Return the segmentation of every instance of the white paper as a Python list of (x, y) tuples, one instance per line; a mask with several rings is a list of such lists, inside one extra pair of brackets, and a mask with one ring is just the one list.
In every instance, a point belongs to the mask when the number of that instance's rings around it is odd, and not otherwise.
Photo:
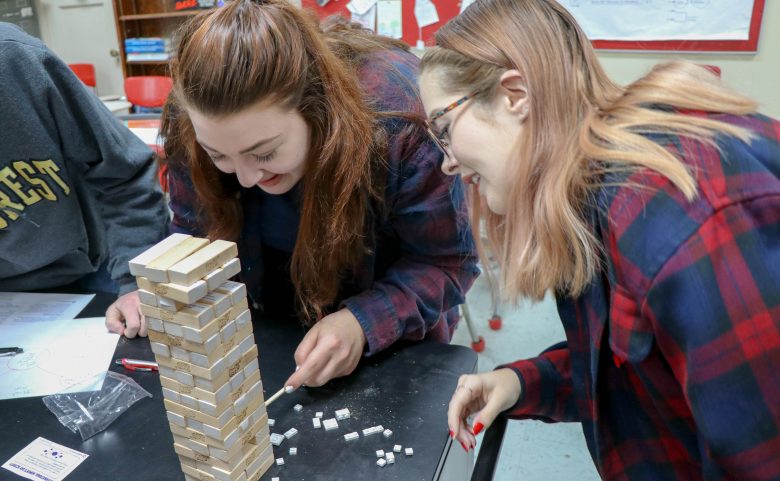
[(376, 15), (377, 10), (376, 3), (373, 4), (370, 9), (363, 14), (357, 14), (353, 12), (351, 16), (351, 20), (370, 30), (375, 31), (376, 27)]
[[(106, 332), (104, 317), (99, 318), (61, 319), (45, 322), (12, 322), (0, 321), (0, 338), (5, 346), (21, 347), (25, 352), (12, 356), (0, 356), (0, 399), (18, 398), (47, 395), (74, 389), (74, 385), (79, 385), (80, 390), (100, 390), (105, 372), (110, 366), (120, 335)], [(95, 380), (90, 384), (83, 384), (91, 379)]]
[(364, 15), (372, 8), (376, 5), (376, 0), (353, 0), (347, 4), (347, 9), (353, 14)]
[(471, 5), (476, 0), (461, 0), (460, 11), (460, 13), (464, 13), (462, 12)]
[(658, 40), (748, 40), (753, 0), (559, 0), (561, 4), (569, 10), (591, 40), (653, 41)]
[(45, 439), (38, 437), (10, 459), (4, 463), (2, 467), (22, 477), (38, 481), (60, 481), (69, 474), (90, 455), (88, 455)]
[(431, 0), (416, 0), (414, 12), (418, 25), (420, 28), (437, 23), (440, 20), (435, 6)]
[[(18, 322), (29, 323), (50, 321), (56, 319), (74, 319), (92, 299), (95, 295), (57, 294), (21, 293), (11, 292), (0, 292), (0, 327), (3, 323)], [(3, 340), (1, 347), (10, 346)]]
[(379, 0), (377, 3), (377, 32), (378, 34), (398, 39), (402, 38), (402, 6), (400, 0)]
[(129, 127), (129, 130), (139, 138), (147, 145), (162, 145), (162, 144), (159, 138), (159, 128), (139, 127)]

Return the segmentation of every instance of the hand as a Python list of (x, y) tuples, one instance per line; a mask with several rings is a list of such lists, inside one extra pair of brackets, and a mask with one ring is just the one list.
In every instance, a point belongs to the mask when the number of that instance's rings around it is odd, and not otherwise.
[[(513, 370), (507, 368), (474, 375), (464, 375), (459, 378), (458, 385), (454, 392), (449, 404), (448, 415), (448, 424), (452, 437), (458, 440), (466, 451), (476, 446), (475, 436), (483, 429), (491, 425), (499, 413), (513, 406), (521, 396), (521, 386), (519, 378)], [(474, 430), (468, 426), (467, 419), (474, 412), (478, 412), (474, 419)]]
[(119, 297), (119, 298), (107, 308), (105, 324), (109, 331), (125, 335), (128, 339), (136, 336), (147, 337), (147, 331), (145, 317), (140, 311), (140, 301), (137, 290)]
[(298, 370), (286, 381), (285, 386), (291, 386), (296, 389), (302, 385), (313, 386), (321, 386), (333, 378), (348, 375), (355, 369), (362, 356), (364, 347), (367, 341), (362, 328), (357, 319), (348, 309), (344, 308), (323, 318), (312, 327), (300, 343), (294, 355)]

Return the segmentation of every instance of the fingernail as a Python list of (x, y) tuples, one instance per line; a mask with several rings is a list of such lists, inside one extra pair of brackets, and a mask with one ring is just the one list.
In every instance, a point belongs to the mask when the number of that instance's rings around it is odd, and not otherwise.
[(477, 422), (473, 427), (473, 433), (474, 435), (478, 435), (484, 428), (484, 426), (481, 422)]
[(295, 388), (293, 386), (289, 386), (289, 385), (285, 387), (285, 393), (289, 394), (295, 391)]
[(301, 368), (300, 367), (299, 365), (296, 365), (295, 371), (297, 371)]
[(465, 452), (468, 452), (469, 450), (466, 445), (466, 444), (461, 441), (460, 443), (462, 446)]
[(452, 430), (449, 430), (449, 435), (452, 439), (454, 436), (454, 434)]

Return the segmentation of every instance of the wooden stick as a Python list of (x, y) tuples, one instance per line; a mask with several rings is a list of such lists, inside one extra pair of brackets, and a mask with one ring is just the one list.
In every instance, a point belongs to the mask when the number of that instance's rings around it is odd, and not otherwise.
[(285, 393), (286, 387), (281, 388), (281, 389), (268, 399), (264, 403), (266, 407), (268, 406), (282, 395)]

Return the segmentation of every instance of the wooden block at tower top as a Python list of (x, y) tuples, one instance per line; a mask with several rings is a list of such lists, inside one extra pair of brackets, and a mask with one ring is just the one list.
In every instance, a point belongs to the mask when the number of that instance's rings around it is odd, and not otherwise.
[(129, 267), (130, 271), (133, 276), (146, 276), (145, 267), (151, 262), (192, 236), (185, 234), (175, 233), (166, 238), (129, 261)]
[(169, 282), (168, 273), (168, 269), (175, 265), (192, 254), (204, 248), (209, 245), (209, 240), (200, 238), (191, 237), (187, 238), (147, 264), (144, 270), (147, 278), (154, 282)]
[(236, 243), (222, 240), (215, 240), (214, 242), (190, 255), (169, 268), (168, 273), (169, 282), (181, 285), (189, 285), (222, 266), (238, 254)]

